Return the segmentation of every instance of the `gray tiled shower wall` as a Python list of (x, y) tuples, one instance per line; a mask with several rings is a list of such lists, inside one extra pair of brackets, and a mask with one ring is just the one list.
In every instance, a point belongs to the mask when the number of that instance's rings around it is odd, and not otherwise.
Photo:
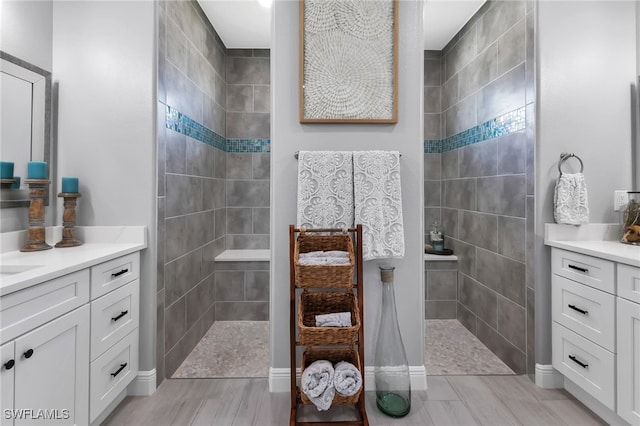
[(533, 43), (534, 3), (521, 1), (492, 1), (485, 4), (472, 19), (441, 52), (425, 51), (425, 139), (440, 139), (451, 136), (526, 105), (526, 129), (443, 153), (425, 154), (425, 242), (433, 219), (437, 219), (442, 223), (446, 237), (446, 246), (453, 249), (458, 258), (456, 275), (451, 273), (449, 262), (427, 262), (425, 282), (426, 307), (425, 318), (456, 318), (517, 373), (534, 373), (533, 252), (533, 164), (535, 139), (534, 128), (534, 66)]
[[(156, 364), (158, 383), (171, 376), (214, 322), (221, 319), (236, 319), (228, 313), (247, 313), (242, 319), (267, 319), (263, 312), (268, 312), (268, 273), (267, 262), (263, 262), (251, 271), (243, 272), (242, 284), (229, 293), (229, 283), (224, 282), (226, 270), (217, 275), (213, 258), (227, 248), (268, 248), (269, 220), (269, 153), (231, 153), (167, 128), (165, 124), (166, 105), (228, 139), (269, 138), (269, 52), (264, 50), (227, 50), (197, 3), (192, 1), (160, 1), (157, 10), (158, 34), (158, 121), (157, 135), (158, 205), (157, 355)], [(230, 284), (239, 280), (232, 274)]]

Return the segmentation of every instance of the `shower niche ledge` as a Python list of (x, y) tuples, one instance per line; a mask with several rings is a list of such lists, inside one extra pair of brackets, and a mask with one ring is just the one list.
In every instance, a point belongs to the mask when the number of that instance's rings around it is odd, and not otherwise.
[(235, 262), (258, 261), (270, 261), (270, 249), (230, 249), (224, 251), (213, 259), (217, 262)]

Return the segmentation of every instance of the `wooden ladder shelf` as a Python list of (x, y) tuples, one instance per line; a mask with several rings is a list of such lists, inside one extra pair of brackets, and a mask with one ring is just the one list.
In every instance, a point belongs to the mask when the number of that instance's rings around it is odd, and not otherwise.
[[(358, 224), (353, 228), (304, 229), (289, 225), (290, 259), (290, 357), (291, 401), (290, 426), (337, 424), (359, 426), (368, 426), (368, 420), (365, 408), (364, 374), (363, 273), (362, 225)], [(349, 353), (353, 354), (352, 359), (357, 361), (362, 378), (362, 385), (359, 393), (351, 397), (334, 396), (333, 405), (353, 404), (360, 419), (337, 421), (301, 421), (297, 419), (299, 405), (310, 403), (296, 382), (297, 354), (296, 347), (305, 347), (302, 363), (306, 363), (313, 359), (313, 350), (318, 354), (327, 353), (332, 354)], [(304, 333), (296, 325), (300, 323), (303, 314), (297, 311), (303, 309), (303, 297), (319, 299), (323, 305), (322, 294), (332, 298), (349, 298), (352, 308), (352, 327), (307, 327), (307, 320), (303, 324)], [(325, 265), (306, 268), (296, 263), (297, 252), (341, 250), (346, 242), (350, 255), (351, 265)], [(315, 244), (311, 250), (309, 245), (303, 247), (305, 236)], [(351, 235), (355, 235), (355, 250), (353, 244)], [(344, 272), (348, 272), (349, 279), (345, 280)], [(296, 310), (296, 298), (301, 302)], [(330, 293), (321, 293), (328, 289)], [(306, 367), (301, 365), (301, 371)], [(319, 347), (323, 349), (313, 349)]]

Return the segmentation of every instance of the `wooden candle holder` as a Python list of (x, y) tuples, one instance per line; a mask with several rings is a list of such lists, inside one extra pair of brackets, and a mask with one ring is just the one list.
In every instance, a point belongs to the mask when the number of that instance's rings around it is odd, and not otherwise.
[(29, 223), (27, 242), (20, 250), (22, 252), (27, 252), (47, 250), (53, 247), (45, 242), (45, 229), (44, 225), (45, 211), (44, 200), (47, 193), (47, 186), (51, 181), (47, 179), (25, 179), (25, 182), (29, 187), (30, 204), (28, 213)]
[(64, 237), (54, 246), (57, 248), (62, 248), (79, 246), (83, 243), (74, 237), (75, 228), (74, 230), (76, 219), (75, 208), (77, 203), (77, 199), (82, 195), (79, 193), (63, 193), (58, 194), (59, 197), (64, 199), (63, 226), (62, 236)]
[(15, 178), (11, 178), (9, 179), (0, 179), (0, 188), (5, 189), (10, 189), (12, 186), (16, 181), (16, 179)]

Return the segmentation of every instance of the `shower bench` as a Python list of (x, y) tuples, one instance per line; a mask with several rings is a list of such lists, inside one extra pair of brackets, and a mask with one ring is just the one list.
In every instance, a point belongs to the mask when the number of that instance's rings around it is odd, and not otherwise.
[(235, 250), (226, 250), (214, 258), (215, 264), (216, 308), (216, 321), (269, 321), (269, 299), (270, 285), (269, 281), (270, 259), (270, 249), (237, 249)]

